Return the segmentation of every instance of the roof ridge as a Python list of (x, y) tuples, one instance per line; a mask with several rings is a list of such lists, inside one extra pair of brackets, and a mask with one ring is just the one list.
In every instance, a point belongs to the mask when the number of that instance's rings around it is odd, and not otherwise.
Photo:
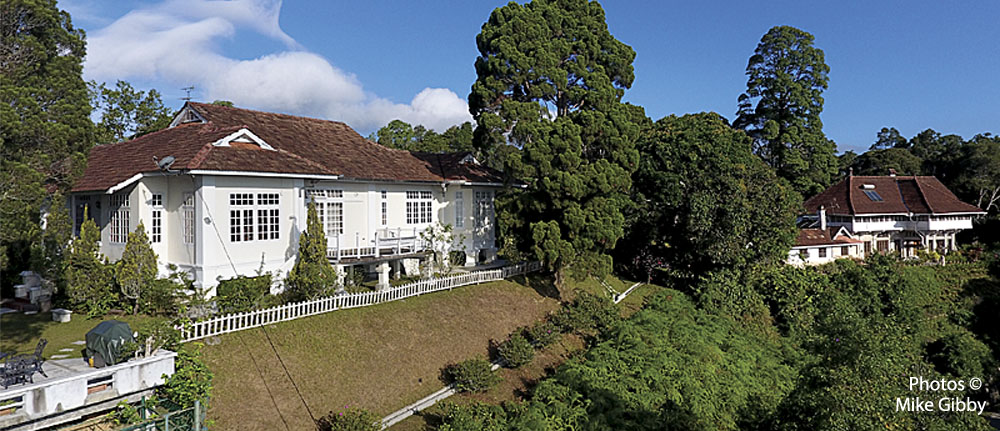
[(927, 208), (930, 209), (931, 213), (936, 213), (935, 208), (931, 204), (930, 200), (927, 198), (919, 177), (915, 176), (914, 175), (913, 180), (916, 185), (919, 192), (921, 200), (922, 200)]
[(103, 148), (108, 148), (115, 147), (135, 142), (135, 141), (149, 137), (155, 136), (175, 129), (184, 126), (202, 126), (206, 123), (186, 123), (173, 127), (168, 127), (136, 137), (130, 139), (112, 143), (95, 145), (90, 149)]
[(304, 119), (319, 122), (327, 122), (351, 127), (345, 123), (340, 121), (321, 118), (311, 117), (307, 116), (265, 111), (232, 106), (218, 105), (208, 103), (188, 101), (189, 104), (211, 107), (208, 109), (218, 109), (243, 111), (268, 115), (275, 116), (288, 117), (298, 119)]
[(847, 202), (851, 215), (856, 213), (852, 191), (854, 186), (853, 185), (853, 180), (854, 176), (850, 174), (846, 180), (847, 182), (846, 192), (847, 194)]
[(893, 177), (893, 183), (895, 184), (897, 193), (899, 194), (900, 201), (908, 213), (912, 214), (914, 212), (907, 203), (903, 195), (898, 177)]

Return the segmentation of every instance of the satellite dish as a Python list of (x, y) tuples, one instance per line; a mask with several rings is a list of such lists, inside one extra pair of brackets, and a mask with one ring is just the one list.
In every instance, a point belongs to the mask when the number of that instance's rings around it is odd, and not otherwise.
[(159, 169), (167, 172), (171, 172), (170, 168), (175, 161), (175, 156), (167, 156), (162, 159), (158, 159), (154, 155), (153, 159), (156, 163)]

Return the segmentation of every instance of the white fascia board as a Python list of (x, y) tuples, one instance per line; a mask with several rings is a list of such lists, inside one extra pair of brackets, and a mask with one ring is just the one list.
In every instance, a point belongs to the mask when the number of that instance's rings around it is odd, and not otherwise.
[(329, 180), (338, 180), (342, 177), (338, 175), (308, 174), (282, 173), (243, 171), (225, 171), (203, 170), (192, 170), (183, 172), (184, 174), (197, 175), (239, 176), (281, 178), (299, 178), (306, 179)]
[(225, 137), (220, 139), (213, 143), (214, 146), (225, 147), (229, 147), (232, 141), (243, 136), (247, 136), (255, 143), (263, 149), (273, 151), (277, 151), (275, 149), (253, 133), (248, 128), (242, 128), (237, 131)]
[(127, 187), (141, 179), (141, 178), (147, 174), (142, 173), (138, 173), (127, 179), (109, 188), (105, 193), (109, 195), (113, 194)]

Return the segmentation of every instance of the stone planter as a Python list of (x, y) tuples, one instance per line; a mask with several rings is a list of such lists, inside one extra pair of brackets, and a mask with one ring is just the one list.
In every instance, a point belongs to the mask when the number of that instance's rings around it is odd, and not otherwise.
[(70, 322), (72, 312), (73, 311), (59, 308), (52, 310), (53, 321), (64, 323)]

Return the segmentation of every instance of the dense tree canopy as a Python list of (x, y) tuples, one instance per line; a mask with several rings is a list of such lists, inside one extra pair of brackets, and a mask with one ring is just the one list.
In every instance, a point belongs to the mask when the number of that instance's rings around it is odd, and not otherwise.
[(785, 181), (776, 177), (773, 171), (751, 152), (751, 140), (742, 131), (734, 130), (716, 113), (703, 113), (678, 117), (665, 117), (643, 134), (637, 145), (641, 156), (638, 170), (634, 174), (633, 194), (637, 207), (630, 215), (630, 234), (624, 247), (637, 254), (650, 253), (661, 265), (684, 274), (695, 275), (724, 267), (739, 268), (752, 264), (763, 264), (783, 261), (796, 234), (795, 220), (801, 200)]
[(429, 130), (420, 125), (413, 126), (399, 119), (392, 121), (368, 137), (368, 139), (390, 148), (419, 152), (439, 153), (469, 151), (473, 151), (473, 128), (470, 122), (448, 128), (445, 132), (439, 134), (433, 130)]
[(813, 45), (814, 37), (807, 32), (788, 26), (776, 26), (763, 36), (747, 66), (747, 91), (739, 97), (739, 107), (734, 127), (745, 130), (754, 140), (755, 152), (777, 171), (778, 176), (787, 179), (799, 193), (808, 196), (820, 192), (831, 183), (837, 172), (836, 145), (824, 135), (820, 118), (823, 107), (822, 92), (827, 89), (829, 68), (825, 63), (823, 51)]
[(84, 32), (72, 26), (69, 14), (57, 8), (55, 0), (4, 0), (0, 5), (0, 130), (0, 214), (3, 220), (0, 230), (0, 268), (4, 287), (17, 277), (15, 273), (27, 268), (41, 249), (41, 216), (47, 186), (67, 190), (74, 174), (82, 171), (84, 152), (90, 147), (93, 133), (86, 85), (81, 77), (85, 47)]
[(108, 88), (105, 83), (98, 84), (94, 82), (90, 83), (91, 98), (95, 110), (101, 112), (101, 118), (96, 127), (96, 142), (100, 144), (115, 143), (165, 128), (170, 124), (173, 115), (172, 110), (164, 106), (160, 94), (154, 88), (148, 91), (136, 90), (127, 82), (118, 80), (113, 88)]
[(856, 157), (852, 162), (851, 166), (855, 175), (889, 175), (891, 169), (900, 175), (919, 175), (922, 171), (922, 160), (914, 155), (908, 150), (904, 148), (895, 147), (883, 149), (870, 150)]
[(511, 3), (494, 11), (476, 39), (480, 54), (476, 61), (477, 79), (469, 96), (470, 110), (476, 121), (476, 146), (489, 159), (501, 158), (507, 175), (528, 185), (524, 192), (501, 201), (500, 223), (508, 251), (526, 252), (557, 271), (559, 281), (568, 268), (577, 273), (607, 274), (612, 264), (607, 252), (623, 234), (624, 218), (620, 211), (628, 202), (627, 195), (638, 155), (633, 146), (638, 133), (630, 108), (620, 102), (625, 90), (632, 85), (634, 50), (610, 35), (601, 5), (585, 0), (541, 0), (522, 5)]

